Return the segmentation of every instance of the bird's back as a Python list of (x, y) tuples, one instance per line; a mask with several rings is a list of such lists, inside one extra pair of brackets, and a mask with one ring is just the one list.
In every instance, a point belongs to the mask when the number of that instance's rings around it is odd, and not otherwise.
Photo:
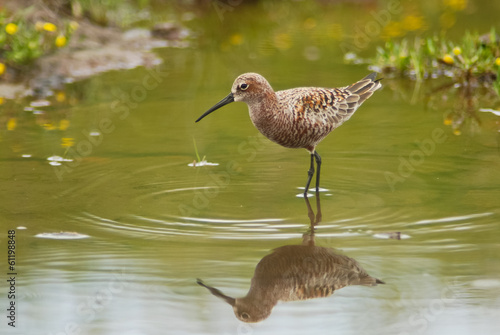
[(329, 296), (336, 290), (349, 285), (359, 285), (374, 286), (382, 281), (370, 276), (354, 259), (336, 252), (333, 249), (315, 246), (289, 245), (275, 249), (273, 253), (263, 258), (257, 266), (252, 282), (251, 290), (257, 290), (266, 295), (273, 295), (275, 300), (287, 301), (308, 299)]
[(281, 126), (268, 129), (271, 136), (266, 135), (279, 144), (292, 148), (304, 148), (311, 150), (333, 130), (349, 119), (364, 101), (370, 97), (382, 85), (375, 79), (377, 73), (373, 73), (351, 85), (339, 88), (300, 87), (276, 92), (281, 112), (275, 114), (275, 119)]

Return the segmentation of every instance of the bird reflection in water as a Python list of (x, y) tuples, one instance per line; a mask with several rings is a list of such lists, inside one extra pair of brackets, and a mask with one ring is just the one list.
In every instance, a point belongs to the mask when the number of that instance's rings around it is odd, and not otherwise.
[(261, 260), (256, 267), (249, 291), (245, 297), (239, 298), (233, 298), (226, 295), (216, 288), (207, 285), (198, 278), (197, 283), (206, 288), (214, 295), (222, 299), (232, 306), (236, 317), (243, 322), (259, 322), (269, 317), (274, 306), (280, 301), (284, 302), (317, 298), (330, 296), (337, 290), (350, 285), (375, 286), (384, 282), (369, 275), (356, 260), (341, 254), (330, 248), (316, 246), (314, 240), (315, 226), (322, 220), (319, 193), (317, 193), (317, 210), (315, 215), (306, 196), (305, 199), (311, 224), (310, 229), (304, 236), (302, 245), (286, 245), (275, 249)]

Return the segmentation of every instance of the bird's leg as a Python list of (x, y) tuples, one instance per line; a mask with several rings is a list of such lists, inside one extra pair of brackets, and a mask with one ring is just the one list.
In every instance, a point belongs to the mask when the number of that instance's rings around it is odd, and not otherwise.
[(315, 225), (319, 224), (322, 220), (321, 204), (320, 201), (320, 194), (317, 190), (316, 194), (317, 208), (316, 216)]
[(307, 192), (313, 176), (314, 174), (314, 155), (315, 154), (311, 153), (311, 161), (310, 168), (308, 171), (308, 179), (305, 188), (304, 192), (304, 196), (307, 197)]
[(308, 212), (308, 216), (310, 220), (310, 227), (307, 232), (307, 233), (303, 234), (303, 238), (302, 245), (310, 246), (314, 246), (315, 244), (314, 240), (315, 234), (315, 215), (311, 207), (309, 200), (307, 196), (304, 197), (305, 200)]
[(321, 159), (320, 155), (315, 150), (314, 155), (316, 162), (317, 167), (316, 180), (316, 192), (319, 192), (320, 179), (320, 175), (321, 163), (322, 162)]
[(308, 212), (308, 216), (310, 220), (311, 229), (313, 228), (315, 219), (315, 215), (310, 204), (308, 197), (305, 197), (305, 200)]

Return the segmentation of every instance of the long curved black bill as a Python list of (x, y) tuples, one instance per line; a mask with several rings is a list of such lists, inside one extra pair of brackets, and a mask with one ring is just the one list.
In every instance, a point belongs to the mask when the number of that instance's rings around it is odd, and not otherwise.
[(198, 118), (195, 122), (198, 122), (206, 116), (216, 110), (232, 102), (234, 102), (234, 97), (232, 93), (230, 93), (230, 94), (216, 104), (206, 112)]
[(203, 282), (201, 279), (197, 279), (197, 284), (206, 288), (215, 296), (224, 300), (233, 307), (235, 304), (235, 299), (224, 294), (219, 290), (215, 288), (209, 286), (203, 283)]

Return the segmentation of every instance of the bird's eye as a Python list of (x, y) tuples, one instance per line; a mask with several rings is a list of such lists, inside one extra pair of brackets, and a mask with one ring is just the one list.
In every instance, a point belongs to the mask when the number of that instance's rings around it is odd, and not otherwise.
[(246, 320), (250, 318), (250, 315), (248, 313), (244, 312), (241, 314), (241, 318), (245, 320)]
[(248, 84), (244, 83), (243, 82), (240, 86), (241, 91), (242, 90), (246, 90), (249, 86)]

